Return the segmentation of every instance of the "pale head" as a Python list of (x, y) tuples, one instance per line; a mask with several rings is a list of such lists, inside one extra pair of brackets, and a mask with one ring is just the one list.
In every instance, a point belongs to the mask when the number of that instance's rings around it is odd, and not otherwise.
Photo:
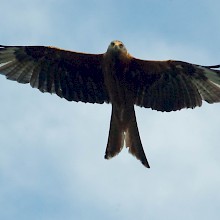
[(122, 42), (117, 40), (115, 40), (111, 42), (109, 46), (107, 51), (110, 52), (122, 53), (126, 53), (126, 54), (128, 53), (127, 50)]

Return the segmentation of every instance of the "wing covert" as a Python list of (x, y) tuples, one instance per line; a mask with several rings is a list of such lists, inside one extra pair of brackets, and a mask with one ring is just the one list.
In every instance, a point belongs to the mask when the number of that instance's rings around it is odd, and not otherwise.
[(100, 103), (109, 102), (109, 100), (104, 83), (104, 77), (102, 71), (102, 54), (90, 54), (80, 53), (58, 49), (53, 47), (33, 46), (0, 46), (0, 73), (6, 76), (7, 79), (14, 80), (20, 83), (30, 83), (32, 87), (37, 88), (42, 92), (55, 93), (62, 98), (64, 98), (70, 101), (78, 101), (94, 103)]

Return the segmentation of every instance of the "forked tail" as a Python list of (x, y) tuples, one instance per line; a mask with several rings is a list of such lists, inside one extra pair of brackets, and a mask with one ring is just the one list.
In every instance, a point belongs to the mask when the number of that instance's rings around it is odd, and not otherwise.
[(126, 121), (120, 121), (119, 117), (118, 112), (114, 111), (113, 107), (112, 112), (110, 126), (108, 141), (108, 142), (105, 154), (105, 159), (108, 159), (117, 155), (121, 151), (123, 147), (125, 142), (125, 146), (129, 148), (129, 152), (142, 162), (142, 164), (148, 168), (150, 168), (149, 164), (145, 155), (143, 147), (141, 141), (137, 125), (135, 113), (134, 108), (129, 111), (129, 114)]

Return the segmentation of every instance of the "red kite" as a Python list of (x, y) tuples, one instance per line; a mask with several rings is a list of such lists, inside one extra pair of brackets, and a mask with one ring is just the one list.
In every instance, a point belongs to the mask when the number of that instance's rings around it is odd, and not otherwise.
[(108, 159), (116, 155), (122, 150), (124, 143), (129, 148), (129, 152), (142, 162), (143, 165), (149, 168), (149, 164), (145, 155), (140, 138), (135, 115), (134, 105), (166, 112), (179, 110), (183, 108), (192, 108), (202, 105), (202, 100), (211, 103), (220, 102), (220, 70), (216, 70), (220, 65), (212, 66), (202, 66), (180, 61), (169, 60), (167, 61), (156, 61), (142, 60), (135, 58), (129, 54), (121, 41), (112, 41), (109, 46), (106, 53), (102, 54), (90, 54), (68, 51), (52, 47), (36, 46), (0, 46), (0, 73), (6, 76), (7, 79), (14, 80), (20, 83), (29, 83), (32, 87), (37, 88), (42, 92), (55, 93), (60, 97), (70, 101), (96, 103), (112, 103), (112, 111), (108, 142), (104, 158)]

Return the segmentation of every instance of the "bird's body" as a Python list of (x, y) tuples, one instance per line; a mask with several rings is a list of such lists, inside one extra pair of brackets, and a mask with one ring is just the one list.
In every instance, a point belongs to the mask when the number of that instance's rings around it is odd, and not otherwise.
[(108, 159), (118, 154), (125, 144), (133, 155), (142, 162), (142, 164), (149, 168), (149, 164), (145, 155), (140, 138), (135, 115), (134, 105), (166, 112), (179, 110), (183, 108), (192, 108), (202, 105), (202, 99), (210, 103), (220, 102), (220, 71), (215, 68), (220, 68), (220, 65), (212, 66), (202, 66), (179, 61), (167, 60), (169, 61), (152, 61), (136, 59), (128, 53), (121, 41), (112, 41), (105, 54), (89, 54), (62, 50), (54, 47), (32, 46), (0, 46), (0, 73), (6, 76), (9, 80), (14, 80), (20, 83), (30, 83), (32, 87), (37, 88), (42, 92), (56, 93), (59, 97), (72, 101), (78, 101), (103, 104), (104, 102), (112, 104), (112, 113), (108, 141), (105, 156)]
[(106, 150), (105, 158), (110, 158), (114, 156), (120, 152), (123, 147), (125, 141), (125, 146), (129, 148), (129, 151), (139, 159), (140, 159), (145, 166), (149, 167), (141, 142), (138, 130), (135, 113), (134, 106), (134, 101), (135, 101), (133, 93), (131, 89), (132, 83), (126, 79), (126, 73), (128, 72), (131, 59), (132, 59), (123, 45), (120, 41), (113, 41), (110, 45), (104, 57), (104, 75), (105, 83), (108, 93), (110, 102), (112, 103), (112, 111), (109, 134), (108, 142)]

